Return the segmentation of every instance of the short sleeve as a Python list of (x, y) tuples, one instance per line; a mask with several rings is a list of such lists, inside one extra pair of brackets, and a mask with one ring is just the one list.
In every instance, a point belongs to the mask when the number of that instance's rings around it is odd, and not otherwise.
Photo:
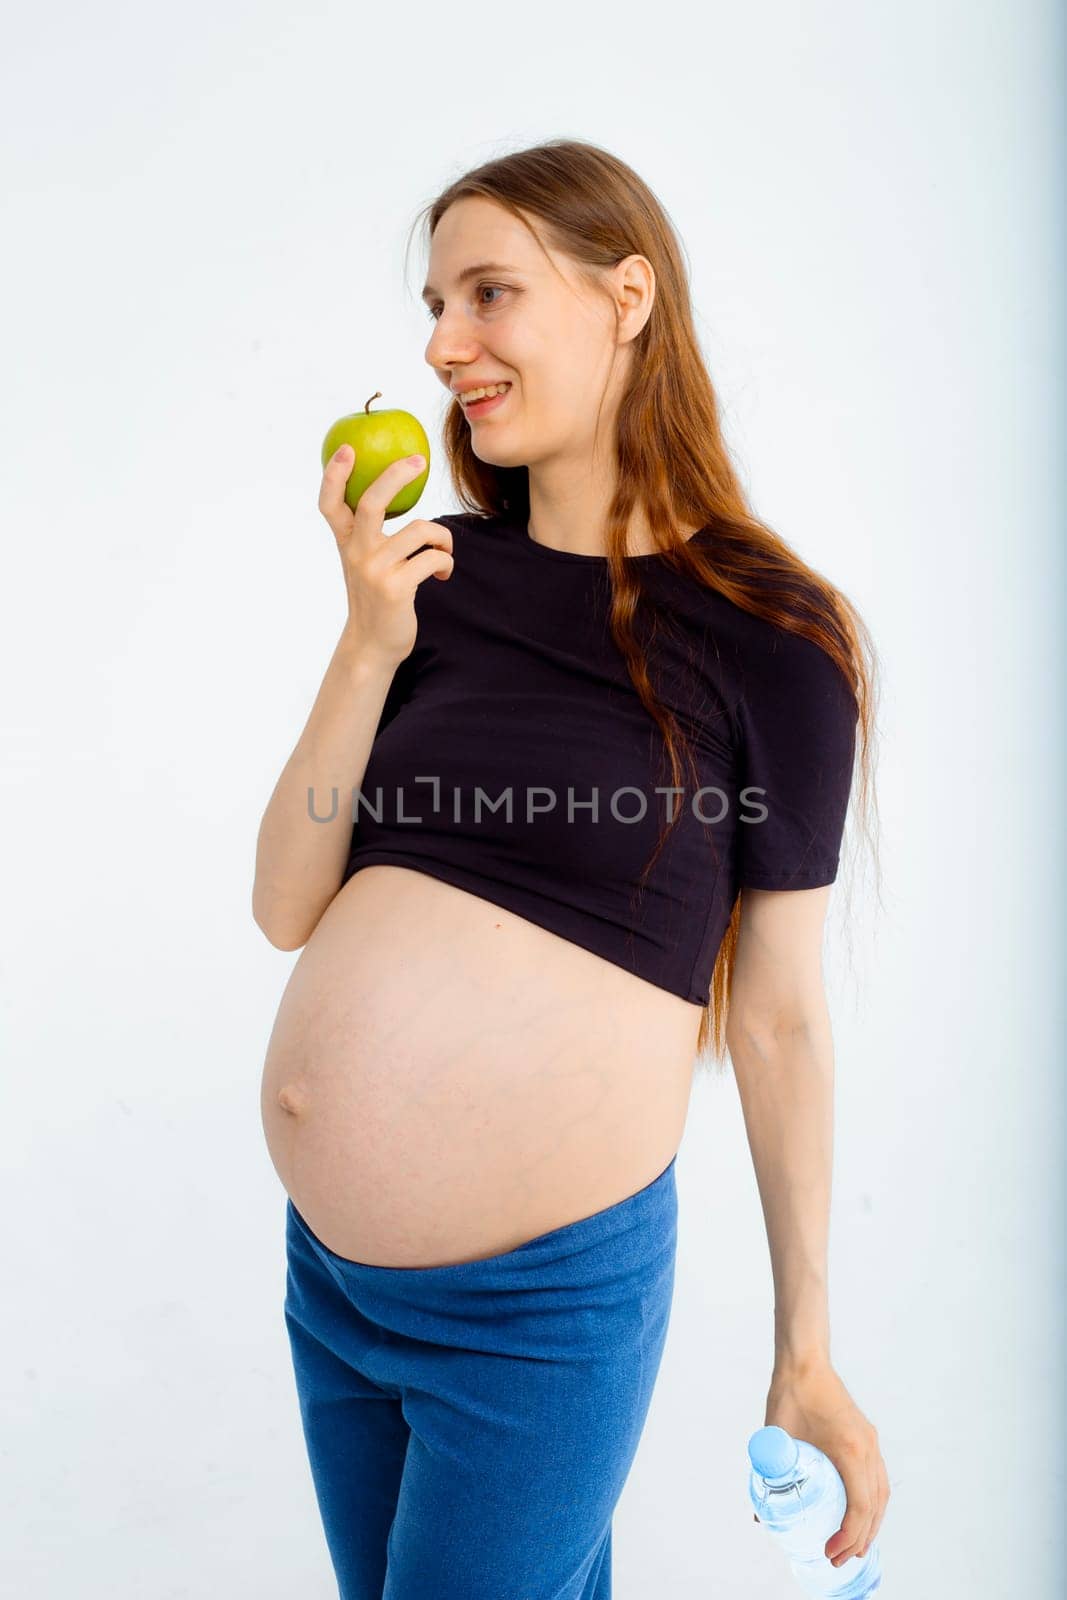
[(774, 627), (759, 643), (745, 667), (739, 713), (741, 741), (735, 862), (737, 886), (770, 889), (811, 888), (835, 881), (852, 780), (856, 740), (857, 706), (847, 681), (832, 658), (810, 639)]

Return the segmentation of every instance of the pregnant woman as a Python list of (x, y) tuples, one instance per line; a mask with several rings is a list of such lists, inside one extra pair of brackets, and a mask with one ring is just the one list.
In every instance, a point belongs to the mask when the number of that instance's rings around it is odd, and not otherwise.
[(267, 1048), (261, 1109), (269, 1153), (288, 1196), (285, 1317), (312, 1477), (342, 1600), (601, 1600), (611, 1595), (611, 1519), (642, 1434), (667, 1330), (676, 1262), (675, 1164), (697, 1058), (730, 1050), (768, 1227), (775, 1282), (774, 1354), (766, 1416), (824, 1448), (844, 1476), (849, 1510), (826, 1552), (842, 1561), (867, 1549), (890, 1493), (875, 1433), (830, 1365), (826, 1257), (831, 1155), (832, 1045), (821, 979), (822, 925), (839, 858), (860, 724), (865, 792), (872, 716), (866, 630), (848, 601), (748, 510), (720, 433), (716, 399), (695, 339), (679, 245), (655, 196), (629, 167), (593, 145), (561, 139), (491, 161), (453, 184), (431, 206), (427, 361), (452, 394), (444, 427), (451, 477), (466, 510), (384, 532), (385, 511), (421, 463), (393, 461), (349, 510), (343, 498), (352, 452), (327, 463), (318, 503), (341, 553), (349, 613), (305, 728), (265, 809), (257, 846), (253, 915), (273, 946), (299, 949)]

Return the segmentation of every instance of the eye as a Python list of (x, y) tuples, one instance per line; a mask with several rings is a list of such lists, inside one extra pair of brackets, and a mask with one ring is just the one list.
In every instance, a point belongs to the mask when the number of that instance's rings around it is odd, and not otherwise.
[[(508, 292), (504, 287), (487, 283), (481, 283), (476, 290), (476, 296), (481, 294), (485, 290), (490, 290), (500, 293)], [(427, 313), (431, 319), (436, 321), (442, 308), (439, 302), (435, 302), (427, 308)], [(483, 303), (483, 308), (492, 309), (495, 302), (487, 306)]]

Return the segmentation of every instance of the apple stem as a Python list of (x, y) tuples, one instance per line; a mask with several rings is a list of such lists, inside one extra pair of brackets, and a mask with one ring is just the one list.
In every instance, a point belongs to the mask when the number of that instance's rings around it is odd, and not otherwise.
[(365, 404), (365, 413), (369, 414), (370, 405), (374, 399), (381, 397), (381, 391), (377, 391), (374, 395), (372, 395)]

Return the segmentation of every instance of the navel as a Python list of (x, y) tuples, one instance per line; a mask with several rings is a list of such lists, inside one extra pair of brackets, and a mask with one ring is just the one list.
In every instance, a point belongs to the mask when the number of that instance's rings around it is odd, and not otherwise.
[(278, 1095), (278, 1103), (281, 1108), (290, 1114), (297, 1115), (304, 1109), (305, 1101), (304, 1094), (298, 1087), (291, 1085), (284, 1085)]

